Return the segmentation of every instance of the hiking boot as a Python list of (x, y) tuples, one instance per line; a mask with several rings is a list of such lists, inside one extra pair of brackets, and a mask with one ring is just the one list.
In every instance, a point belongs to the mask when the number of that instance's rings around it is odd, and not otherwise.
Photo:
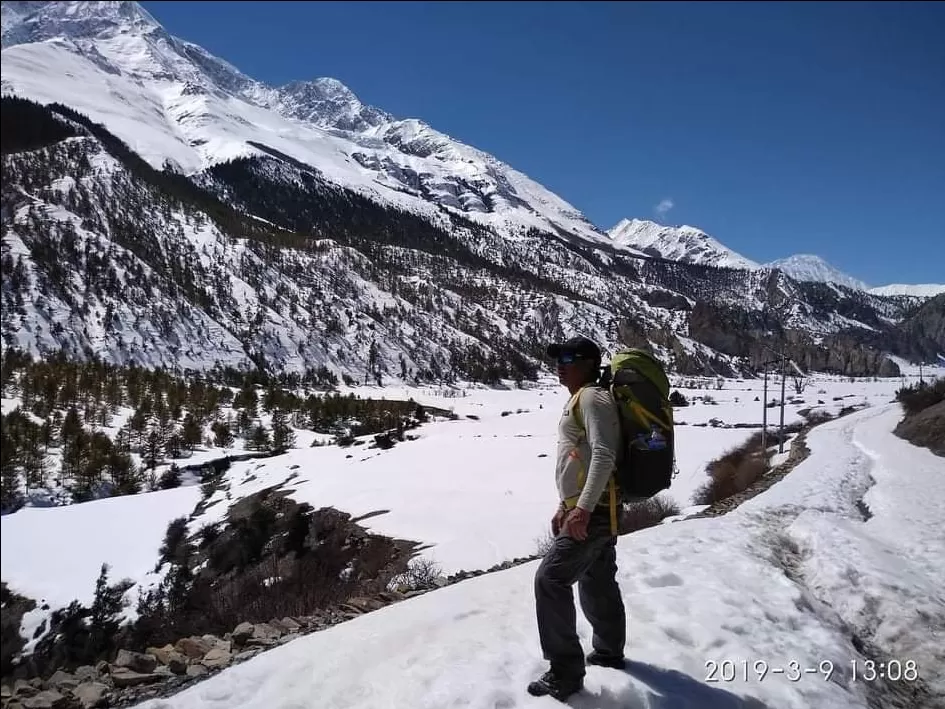
[(562, 701), (583, 688), (583, 677), (577, 677), (571, 678), (558, 676), (553, 670), (549, 670), (538, 679), (529, 684), (527, 690), (532, 696), (550, 696), (558, 700)]
[(602, 654), (596, 651), (592, 651), (586, 658), (587, 664), (602, 666), (617, 669), (623, 669), (625, 666), (625, 658)]

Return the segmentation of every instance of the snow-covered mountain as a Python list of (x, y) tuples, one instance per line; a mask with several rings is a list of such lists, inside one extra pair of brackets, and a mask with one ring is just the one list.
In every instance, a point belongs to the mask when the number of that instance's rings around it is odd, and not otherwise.
[(638, 219), (624, 219), (607, 231), (615, 244), (636, 249), (648, 255), (666, 259), (711, 266), (744, 269), (753, 269), (760, 268), (758, 264), (728, 248), (701, 230), (691, 226), (665, 226), (651, 221)]
[(940, 294), (945, 293), (945, 284), (891, 284), (884, 286), (870, 288), (868, 292), (875, 295), (886, 296), (905, 296), (923, 298), (932, 298)]
[(3, 4), (2, 90), (43, 102), (60, 102), (102, 123), (157, 169), (167, 164), (188, 175), (237, 157), (265, 154), (268, 147), (318, 169), (327, 180), (411, 212), (432, 216), (444, 209), (460, 213), (516, 239), (531, 228), (592, 243), (609, 244), (608, 238), (571, 205), (496, 158), (442, 134), (417, 119), (397, 120), (380, 109), (363, 105), (349, 89), (333, 78), (293, 82), (281, 87), (268, 87), (195, 45), (169, 35), (152, 16), (135, 2), (12, 2)]
[(758, 263), (736, 252), (696, 227), (662, 225), (652, 221), (633, 218), (622, 220), (607, 232), (616, 245), (636, 249), (650, 256), (687, 263), (748, 270), (767, 269), (779, 269), (797, 281), (815, 283), (833, 283), (880, 296), (909, 296), (919, 298), (930, 298), (945, 291), (945, 285), (933, 284), (908, 285), (898, 284), (872, 288), (862, 281), (846, 274), (817, 255), (809, 254), (798, 254), (763, 264)]
[(191, 368), (237, 367), (299, 372), (322, 367), (364, 382), (377, 378), (427, 381), (463, 375), (494, 382), (500, 376), (526, 376), (542, 363), (543, 342), (580, 331), (612, 347), (622, 339), (650, 341), (679, 372), (735, 373), (764, 357), (760, 342), (795, 331), (796, 361), (855, 374), (876, 374), (886, 366), (876, 343), (905, 358), (943, 347), (894, 334), (912, 306), (848, 289), (828, 292), (766, 269), (720, 270), (712, 266), (756, 267), (692, 228), (686, 234), (691, 262), (647, 258), (625, 239), (601, 233), (572, 206), (496, 158), (450, 138), (418, 120), (399, 120), (360, 102), (348, 88), (330, 78), (269, 88), (191, 43), (172, 37), (135, 3), (4, 3), (2, 88), (51, 107), (4, 99), (3, 341), (39, 356), (62, 349), (78, 357), (92, 352), (108, 361)]
[(765, 267), (780, 269), (796, 280), (808, 282), (833, 283), (842, 285), (859, 290), (865, 290), (869, 287), (863, 282), (842, 272), (817, 255), (809, 254), (797, 254), (765, 264)]

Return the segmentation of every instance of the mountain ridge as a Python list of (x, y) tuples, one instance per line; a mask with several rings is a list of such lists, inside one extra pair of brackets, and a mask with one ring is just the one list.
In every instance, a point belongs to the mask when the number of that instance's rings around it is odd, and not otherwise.
[[(618, 243), (595, 228), (573, 207), (503, 162), (410, 119), (348, 132), (329, 124), (382, 121), (382, 113), (364, 113), (343, 85), (326, 79), (304, 85), (321, 126), (281, 116), (235, 95), (261, 86), (195, 45), (166, 36), (143, 20), (147, 37), (93, 24), (92, 35), (4, 47), (3, 86), (48, 107), (4, 104), (4, 173), (4, 268), (4, 303), (15, 316), (4, 322), (3, 340), (38, 355), (62, 349), (76, 356), (97, 352), (112, 361), (202, 369), (228, 365), (293, 372), (322, 368), (360, 380), (440, 381), (461, 376), (494, 383), (503, 378), (531, 378), (543, 364), (543, 342), (580, 332), (611, 346), (625, 337), (652, 346), (677, 372), (748, 373), (764, 357), (762, 344), (791, 339), (799, 361), (847, 373), (875, 374), (884, 367), (875, 334), (890, 333), (914, 305), (847, 289), (823, 289), (793, 281), (780, 272), (661, 261)], [(55, 127), (38, 145), (30, 141), (31, 126), (64, 121), (79, 132), (65, 139)], [(723, 332), (712, 313), (743, 317), (749, 334)], [(923, 355), (929, 345), (892, 337), (896, 356)], [(17, 27), (8, 11), (3, 22), (8, 37)], [(96, 280), (83, 275), (86, 261), (95, 265)], [(83, 110), (102, 96), (102, 85), (111, 101)], [(132, 98), (154, 114), (137, 116)], [(59, 252), (73, 254), (64, 264), (51, 256)], [(123, 295), (112, 283), (134, 286)], [(140, 70), (153, 79), (129, 78)]]
[(689, 263), (751, 270), (764, 269), (779, 269), (799, 281), (837, 284), (881, 296), (905, 296), (919, 298), (929, 298), (945, 291), (945, 284), (892, 284), (887, 286), (871, 287), (861, 280), (847, 274), (816, 254), (796, 254), (762, 264), (754, 261), (731, 249), (699, 228), (688, 225), (668, 225), (645, 219), (625, 218), (606, 232), (615, 243), (633, 247), (650, 256)]
[(765, 266), (771, 268), (777, 268), (787, 273), (797, 280), (816, 282), (841, 284), (858, 290), (867, 291), (870, 287), (865, 283), (841, 271), (816, 254), (795, 254), (788, 257), (769, 262)]
[[(25, 6), (4, 7), (3, 90), (46, 102), (65, 103), (105, 125), (158, 169), (167, 163), (184, 174), (194, 174), (226, 160), (259, 153), (248, 141), (265, 144), (322, 170), (329, 179), (377, 199), (429, 214), (431, 204), (456, 210), (516, 238), (531, 227), (599, 244), (609, 244), (608, 238), (575, 207), (497, 158), (449, 137), (417, 119), (394, 120), (388, 113), (362, 104), (352, 91), (336, 80), (326, 78), (271, 88), (194, 44), (171, 36), (146, 12), (133, 2), (113, 4), (64, 2)], [(75, 20), (88, 13), (90, 21)]]
[(606, 232), (615, 243), (633, 247), (649, 255), (703, 265), (748, 269), (752, 270), (760, 268), (759, 264), (726, 247), (720, 242), (696, 227), (684, 225), (674, 227), (662, 225), (652, 221), (633, 218), (622, 220)]

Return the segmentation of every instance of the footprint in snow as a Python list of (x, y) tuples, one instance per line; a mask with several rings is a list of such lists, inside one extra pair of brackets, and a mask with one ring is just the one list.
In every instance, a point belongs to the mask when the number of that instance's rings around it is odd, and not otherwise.
[(684, 646), (689, 647), (694, 647), (695, 643), (691, 635), (686, 630), (679, 628), (668, 627), (663, 629), (663, 631), (667, 637)]
[(673, 573), (669, 573), (649, 578), (645, 580), (646, 584), (652, 587), (657, 588), (680, 586), (684, 583), (682, 578)]

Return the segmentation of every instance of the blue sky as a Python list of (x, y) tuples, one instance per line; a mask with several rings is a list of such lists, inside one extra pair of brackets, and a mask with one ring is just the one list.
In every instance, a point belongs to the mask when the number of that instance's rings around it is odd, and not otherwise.
[(499, 157), (563, 197), (604, 229), (626, 216), (699, 226), (732, 248), (760, 262), (800, 252), (815, 253), (873, 286), (893, 282), (945, 282), (945, 41), (945, 3), (420, 3), (144, 2), (145, 6), (171, 33), (204, 46), (253, 77), (272, 84), (331, 75), (348, 85), (362, 100), (400, 117), (417, 117), (448, 134)]

